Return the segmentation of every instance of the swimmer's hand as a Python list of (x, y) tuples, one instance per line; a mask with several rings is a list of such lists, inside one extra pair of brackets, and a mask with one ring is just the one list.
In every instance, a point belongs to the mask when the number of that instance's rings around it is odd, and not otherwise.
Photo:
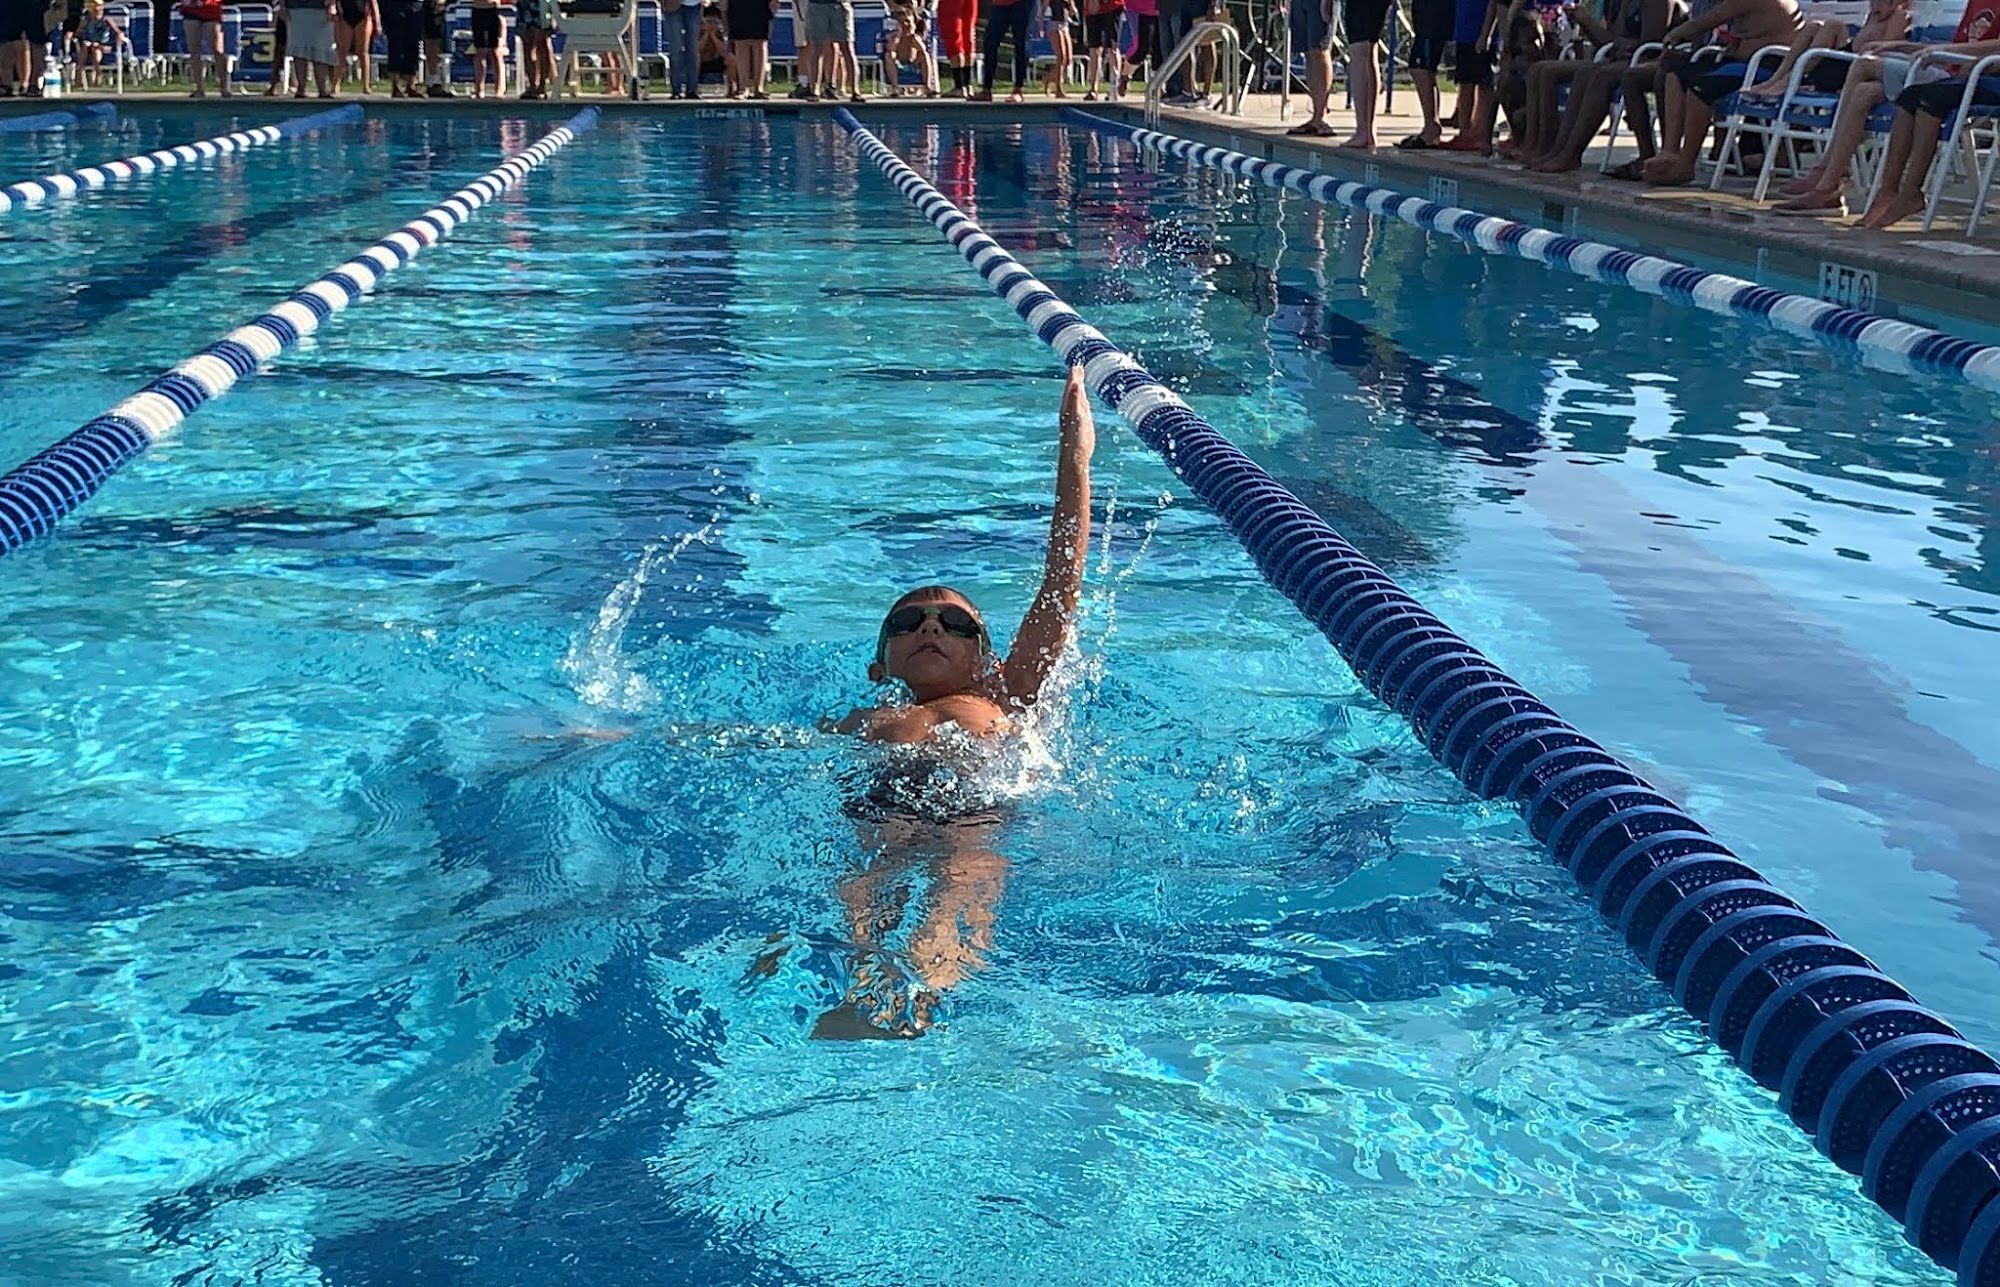
[(1095, 441), (1094, 423), (1089, 410), (1089, 393), (1083, 368), (1079, 365), (1069, 367), (1068, 379), (1063, 396), (1059, 419), (1062, 444), (1065, 453), (1075, 453), (1086, 468), (1094, 453)]

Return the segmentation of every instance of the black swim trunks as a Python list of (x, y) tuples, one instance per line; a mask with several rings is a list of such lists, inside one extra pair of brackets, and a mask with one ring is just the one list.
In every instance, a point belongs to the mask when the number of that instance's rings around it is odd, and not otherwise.
[(1456, 0), (1414, 0), (1413, 15), (1415, 35), (1406, 58), (1406, 67), (1436, 72), (1451, 46), (1456, 14)]
[(1343, 0), (1344, 24), (1345, 36), (1349, 42), (1376, 42), (1382, 39), (1389, 11), (1389, 0)]

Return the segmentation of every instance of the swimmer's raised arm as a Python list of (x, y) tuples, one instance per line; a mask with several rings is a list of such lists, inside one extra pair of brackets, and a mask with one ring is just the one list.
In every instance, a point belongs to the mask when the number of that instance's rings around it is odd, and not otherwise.
[(1056, 498), (1042, 584), (1025, 617), (1000, 672), (1004, 703), (1018, 707), (1032, 706), (1063, 651), (1076, 613), (1088, 554), (1090, 523), (1090, 465), (1095, 443), (1094, 424), (1082, 368), (1072, 366), (1061, 404)]

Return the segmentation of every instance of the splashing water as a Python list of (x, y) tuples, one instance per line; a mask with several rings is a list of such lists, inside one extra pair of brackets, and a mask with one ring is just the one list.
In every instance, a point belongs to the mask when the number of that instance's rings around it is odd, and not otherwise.
[(623, 635), (653, 573), (657, 566), (672, 564), (691, 544), (707, 542), (715, 531), (714, 520), (686, 533), (664, 551), (658, 542), (646, 545), (636, 568), (610, 591), (588, 630), (576, 637), (559, 665), (582, 700), (593, 707), (630, 713), (657, 705), (658, 690), (622, 650)]

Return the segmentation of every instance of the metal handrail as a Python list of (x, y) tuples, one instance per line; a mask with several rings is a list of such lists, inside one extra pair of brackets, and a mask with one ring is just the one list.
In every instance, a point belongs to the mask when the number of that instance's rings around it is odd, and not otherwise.
[(1158, 68), (1149, 70), (1145, 102), (1145, 119), (1149, 125), (1158, 123), (1166, 86), (1176, 72), (1189, 65), (1196, 51), (1211, 41), (1220, 45), (1221, 104), (1222, 110), (1232, 115), (1241, 115), (1244, 89), (1240, 66), (1241, 56), (1240, 38), (1233, 24), (1203, 21), (1196, 24), (1175, 50), (1171, 52)]

